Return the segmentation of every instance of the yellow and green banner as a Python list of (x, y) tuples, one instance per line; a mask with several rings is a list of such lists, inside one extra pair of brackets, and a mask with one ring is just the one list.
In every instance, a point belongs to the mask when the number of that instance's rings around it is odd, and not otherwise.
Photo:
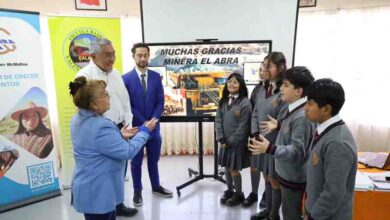
[(89, 63), (89, 59), (90, 53), (89, 48), (91, 42), (98, 38), (104, 37), (111, 40), (116, 51), (116, 60), (114, 68), (121, 72), (122, 70), (120, 18), (93, 18), (71, 17), (49, 17), (49, 26), (55, 78), (60, 134), (60, 142), (62, 166), (62, 182), (65, 186), (69, 186), (74, 165), (74, 161), (72, 147), (70, 132), (70, 123), (72, 117), (77, 110), (73, 103), (70, 95), (68, 86), (70, 81), (74, 79), (77, 72)]

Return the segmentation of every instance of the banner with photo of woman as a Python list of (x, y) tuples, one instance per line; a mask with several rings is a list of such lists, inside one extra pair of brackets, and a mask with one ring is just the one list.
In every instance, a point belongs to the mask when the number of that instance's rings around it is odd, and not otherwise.
[(47, 94), (43, 72), (42, 48), (39, 21), (39, 14), (30, 12), (0, 10), (0, 94), (1, 98), (0, 119), (0, 212), (12, 208), (60, 194), (59, 180), (54, 163), (57, 153), (53, 141), (48, 110)]

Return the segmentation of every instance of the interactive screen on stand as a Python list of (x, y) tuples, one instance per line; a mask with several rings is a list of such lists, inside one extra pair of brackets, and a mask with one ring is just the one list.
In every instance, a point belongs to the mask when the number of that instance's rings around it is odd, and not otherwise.
[(272, 46), (271, 41), (235, 41), (233, 42), (202, 42), (180, 43), (158, 43), (148, 44), (150, 48), (150, 59), (149, 68), (159, 73), (161, 77), (164, 88), (164, 95), (165, 103), (163, 116), (178, 116), (199, 117), (214, 116), (217, 109), (219, 100), (228, 77), (232, 72), (237, 72), (243, 75), (247, 85), (258, 83), (258, 73), (261, 63), (266, 55), (271, 52)]

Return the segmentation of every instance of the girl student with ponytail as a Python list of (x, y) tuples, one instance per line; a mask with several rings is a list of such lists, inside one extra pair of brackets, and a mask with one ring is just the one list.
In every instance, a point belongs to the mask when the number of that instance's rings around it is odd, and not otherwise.
[[(267, 68), (268, 64), (268, 56), (269, 55), (265, 56), (259, 70), (259, 78), (260, 80), (253, 90), (250, 97), (250, 101), (252, 105), (252, 111), (255, 106), (257, 101), (262, 99), (258, 97), (261, 93), (260, 87), (261, 88), (268, 87), (269, 85), (269, 73)], [(260, 173), (256, 166), (251, 166), (250, 170), (251, 180), (251, 185), (252, 191), (248, 196), (243, 203), (244, 208), (245, 207), (249, 207), (251, 206), (258, 201), (258, 191), (260, 180)], [(259, 204), (260, 209), (265, 208), (266, 204), (265, 191), (265, 189), (262, 194), (261, 200)], [(252, 153), (251, 156), (252, 158)]]
[[(263, 87), (259, 90), (255, 106), (253, 110), (251, 122), (251, 133), (253, 138), (260, 139), (260, 128), (261, 122), (269, 120), (269, 116), (275, 118), (279, 117), (287, 112), (288, 105), (281, 100), (280, 89), (282, 82), (282, 78), (286, 69), (286, 60), (284, 54), (280, 52), (271, 52), (268, 56), (268, 62), (266, 67), (269, 74), (269, 79), (265, 82)], [(268, 154), (259, 154), (257, 155), (252, 155), (251, 167), (263, 173), (265, 180), (266, 208), (251, 216), (251, 219), (279, 219), (279, 211), (281, 204), (281, 195), (280, 186), (274, 174), (275, 170), (274, 164), (275, 160), (273, 156)], [(278, 130), (274, 131), (264, 135), (262, 135), (273, 143), (276, 139)]]

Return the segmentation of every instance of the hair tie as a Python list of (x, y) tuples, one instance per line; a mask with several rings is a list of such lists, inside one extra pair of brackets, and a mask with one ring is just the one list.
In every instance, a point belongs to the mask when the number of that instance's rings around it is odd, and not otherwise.
[(70, 93), (73, 97), (77, 91), (79, 87), (77, 82), (70, 82), (69, 85)]
[(79, 88), (80, 88), (86, 84), (87, 82), (86, 78), (83, 76), (76, 78), (74, 81), (69, 83), (70, 94), (73, 96), (75, 95)]

